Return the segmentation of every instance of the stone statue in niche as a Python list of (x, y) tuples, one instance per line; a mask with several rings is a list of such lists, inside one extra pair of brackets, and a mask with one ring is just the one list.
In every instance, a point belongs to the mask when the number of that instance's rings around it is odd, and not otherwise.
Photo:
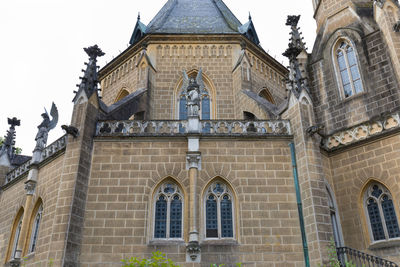
[(34, 151), (40, 151), (44, 149), (47, 143), (48, 135), (49, 131), (53, 129), (57, 124), (58, 120), (58, 111), (56, 106), (53, 102), (50, 113), (50, 114), (52, 118), (51, 121), (49, 115), (46, 109), (45, 108), (45, 112), (41, 115), (43, 119), (42, 123), (38, 126), (38, 132), (35, 138), (36, 144)]
[(201, 95), (200, 94), (203, 89), (204, 91), (204, 85), (202, 77), (202, 70), (201, 67), (197, 75), (196, 79), (190, 78), (188, 76), (186, 72), (187, 71), (183, 71), (183, 82), (182, 89), (187, 92), (185, 92), (187, 103), (186, 102), (187, 109), (187, 113), (188, 117), (191, 116), (199, 116), (200, 106)]

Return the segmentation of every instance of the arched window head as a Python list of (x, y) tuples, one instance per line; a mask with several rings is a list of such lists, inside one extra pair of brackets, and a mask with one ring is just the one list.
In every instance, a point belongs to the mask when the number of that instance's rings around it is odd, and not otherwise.
[(228, 186), (224, 182), (220, 181), (216, 181), (209, 186), (207, 190), (204, 198), (205, 212), (205, 238), (219, 239), (230, 238), (234, 238), (234, 228), (233, 195), (231, 191)]
[(360, 74), (360, 71), (358, 61), (354, 47), (348, 40), (339, 40), (334, 48), (335, 58), (335, 65), (343, 97), (347, 98), (356, 94), (363, 92), (364, 90)]
[(369, 227), (371, 235), (373, 241), (387, 240), (400, 237), (400, 231), (398, 222), (392, 197), (388, 189), (382, 185), (378, 183), (372, 183), (367, 189), (364, 196), (364, 204), (366, 211)]
[(156, 192), (154, 200), (154, 239), (181, 239), (183, 231), (183, 222), (182, 218), (183, 214), (183, 195), (178, 185), (172, 181), (168, 181), (159, 186)]
[(35, 251), (37, 243), (39, 233), (39, 229), (42, 217), (43, 207), (41, 203), (38, 209), (34, 218), (33, 224), (31, 230), (31, 235), (29, 249), (29, 253), (33, 253)]
[(115, 103), (121, 100), (130, 94), (129, 93), (125, 88), (122, 88), (118, 94), (114, 102)]
[(275, 102), (272, 96), (272, 95), (267, 88), (265, 88), (261, 90), (258, 95), (263, 98), (270, 102), (270, 103), (275, 104)]

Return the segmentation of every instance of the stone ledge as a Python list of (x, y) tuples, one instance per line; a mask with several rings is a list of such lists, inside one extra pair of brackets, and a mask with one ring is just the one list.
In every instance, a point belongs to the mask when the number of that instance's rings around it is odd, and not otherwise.
[(375, 250), (383, 248), (400, 247), (400, 238), (394, 238), (396, 239), (385, 240), (377, 241), (370, 244), (369, 249), (371, 250)]

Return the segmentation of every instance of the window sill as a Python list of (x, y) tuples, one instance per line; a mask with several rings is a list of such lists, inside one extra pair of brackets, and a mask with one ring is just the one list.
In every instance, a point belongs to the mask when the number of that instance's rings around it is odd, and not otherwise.
[(224, 246), (228, 246), (239, 245), (239, 243), (234, 239), (206, 239), (201, 242), (201, 245), (211, 245)]
[(367, 94), (367, 92), (365, 91), (362, 92), (357, 94), (355, 94), (346, 98), (344, 97), (343, 99), (342, 97), (343, 103), (349, 102), (356, 99), (361, 97)]
[(400, 246), (400, 238), (393, 238), (395, 239), (384, 240), (376, 241), (372, 243), (369, 247), (371, 250), (383, 248), (396, 247)]
[(182, 239), (154, 239), (149, 241), (148, 245), (164, 246), (177, 245), (184, 245), (185, 243), (186, 242)]

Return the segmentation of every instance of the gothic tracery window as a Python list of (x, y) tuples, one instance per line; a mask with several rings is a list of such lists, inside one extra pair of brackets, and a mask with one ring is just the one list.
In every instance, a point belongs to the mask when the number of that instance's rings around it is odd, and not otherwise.
[(387, 240), (400, 237), (400, 231), (393, 201), (390, 193), (382, 184), (374, 183), (369, 186), (365, 194), (364, 203), (368, 219), (369, 227), (372, 237), (373, 241)]
[(234, 238), (233, 201), (233, 196), (231, 191), (226, 184), (220, 181), (218, 181), (211, 184), (207, 190), (204, 200), (205, 210), (205, 238), (214, 238), (218, 239), (229, 238)]
[(159, 239), (178, 239), (182, 238), (183, 226), (182, 215), (183, 217), (183, 195), (179, 187), (174, 183), (170, 181), (164, 183), (159, 187), (155, 196), (154, 215), (154, 238)]
[(335, 48), (335, 56), (336, 66), (338, 74), (340, 81), (340, 85), (344, 98), (347, 98), (353, 95), (363, 92), (364, 90), (360, 74), (360, 71), (356, 53), (353, 46), (349, 41), (345, 40), (340, 40)]
[(37, 243), (39, 231), (39, 229), (42, 217), (43, 207), (44, 206), (40, 205), (38, 210), (35, 216), (33, 224), (31, 231), (31, 236), (29, 248), (29, 253), (31, 253), (35, 251)]

